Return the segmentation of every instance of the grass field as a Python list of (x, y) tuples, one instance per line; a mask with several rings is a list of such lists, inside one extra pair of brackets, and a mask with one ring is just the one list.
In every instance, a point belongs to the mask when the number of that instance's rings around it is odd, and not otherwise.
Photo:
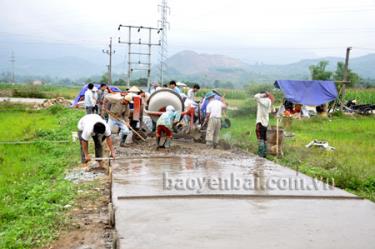
[(65, 169), (78, 162), (80, 156), (76, 153), (78, 144), (68, 143), (52, 143), (46, 141), (53, 140), (66, 140), (71, 138), (71, 130), (75, 130), (76, 122), (82, 114), (80, 111), (64, 109), (57, 105), (47, 110), (35, 111), (30, 111), (21, 106), (13, 106), (1, 104), (0, 109), (0, 141), (25, 141), (36, 140), (40, 142), (30, 144), (8, 145), (0, 144), (0, 248), (37, 248), (44, 245), (55, 237), (60, 226), (64, 221), (62, 214), (65, 205), (70, 204), (74, 198), (76, 191), (72, 184), (63, 179)]
[[(318, 117), (304, 120), (293, 120), (291, 131), (296, 135), (292, 138), (286, 138), (284, 141), (284, 157), (278, 158), (270, 156), (270, 159), (289, 167), (300, 170), (302, 172), (314, 177), (334, 178), (336, 186), (342, 188), (366, 198), (375, 201), (375, 128), (375, 117), (352, 117), (340, 116), (327, 119)], [(255, 133), (255, 119), (254, 114), (240, 117), (232, 117), (232, 128), (223, 131), (222, 137), (231, 143), (235, 144), (256, 154), (257, 148), (257, 143)], [(335, 147), (337, 151), (327, 151), (317, 148), (308, 149), (304, 146), (314, 139), (323, 140), (328, 141), (330, 145)], [(275, 120), (271, 119), (271, 125), (275, 125)]]
[(0, 97), (19, 97), (42, 98), (50, 98), (63, 97), (67, 99), (74, 99), (77, 95), (80, 90), (80, 87), (76, 87), (54, 86), (48, 85), (38, 86), (34, 86), (30, 84), (18, 84), (14, 85), (8, 84), (0, 84)]
[(375, 88), (370, 88), (372, 89), (348, 89), (347, 93), (346, 94), (346, 99), (349, 100), (354, 99), (358, 100), (358, 103), (365, 104), (375, 104)]

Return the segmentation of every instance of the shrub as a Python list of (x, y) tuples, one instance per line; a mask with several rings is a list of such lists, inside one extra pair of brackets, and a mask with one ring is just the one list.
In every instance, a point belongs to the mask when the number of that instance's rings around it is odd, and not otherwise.
[(40, 90), (40, 88), (36, 87), (28, 87), (30, 88), (14, 89), (13, 88), (12, 95), (14, 97), (32, 98), (47, 98), (47, 95)]

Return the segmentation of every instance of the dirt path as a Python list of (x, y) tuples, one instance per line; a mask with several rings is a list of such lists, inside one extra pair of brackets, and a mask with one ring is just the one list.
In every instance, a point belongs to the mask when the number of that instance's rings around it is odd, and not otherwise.
[(47, 99), (33, 98), (25, 98), (7, 97), (0, 97), (0, 102), (7, 101), (13, 103), (30, 104), (41, 104)]
[(73, 169), (75, 173), (81, 175), (71, 179), (74, 182), (81, 181), (79, 185), (78, 198), (73, 206), (69, 208), (66, 224), (61, 231), (58, 239), (46, 248), (53, 249), (112, 249), (112, 227), (109, 223), (109, 217), (108, 204), (110, 201), (110, 184), (109, 177), (102, 172), (96, 173), (84, 173), (79, 168)]

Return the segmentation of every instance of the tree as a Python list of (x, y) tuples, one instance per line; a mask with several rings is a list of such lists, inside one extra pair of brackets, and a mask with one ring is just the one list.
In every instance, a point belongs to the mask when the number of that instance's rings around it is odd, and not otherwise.
[(131, 85), (142, 86), (147, 86), (147, 78), (138, 78), (140, 79), (133, 80), (131, 81)]
[(309, 69), (311, 73), (312, 80), (330, 80), (333, 74), (332, 72), (326, 71), (326, 68), (329, 62), (327, 61), (321, 61), (316, 65), (311, 65), (309, 68)]
[[(334, 79), (338, 81), (342, 81), (344, 78), (344, 70), (345, 66), (343, 62), (338, 62), (337, 64), (337, 68), (334, 74)], [(357, 84), (361, 79), (357, 73), (355, 73), (350, 69), (348, 69), (348, 79), (349, 83), (347, 85), (351, 87)]]
[(101, 77), (100, 82), (103, 83), (108, 83), (109, 82), (108, 73), (104, 73)]
[(114, 85), (125, 85), (126, 84), (125, 80), (121, 79), (117, 79), (119, 80), (114, 81)]

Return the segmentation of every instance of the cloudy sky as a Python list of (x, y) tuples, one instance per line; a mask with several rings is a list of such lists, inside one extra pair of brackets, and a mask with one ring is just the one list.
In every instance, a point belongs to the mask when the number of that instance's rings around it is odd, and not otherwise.
[[(172, 12), (168, 16), (170, 23), (170, 29), (168, 33), (168, 40), (170, 53), (182, 50), (195, 50), (199, 52), (218, 53), (234, 55), (250, 50), (266, 51), (271, 49), (301, 51), (308, 52), (316, 56), (344, 56), (346, 46), (353, 46), (353, 57), (375, 52), (375, 0), (316, 0), (312, 1), (300, 0), (268, 0), (256, 1), (234, 0), (185, 0), (167, 0)], [(160, 0), (110, 0), (104, 1), (84, 0), (0, 0), (0, 42), (6, 42), (16, 38), (26, 43), (46, 42), (60, 44), (77, 44), (93, 48), (104, 47), (111, 36), (116, 40), (118, 36), (126, 37), (126, 33), (117, 31), (118, 24), (131, 25), (156, 26), (160, 15), (157, 8)]]

